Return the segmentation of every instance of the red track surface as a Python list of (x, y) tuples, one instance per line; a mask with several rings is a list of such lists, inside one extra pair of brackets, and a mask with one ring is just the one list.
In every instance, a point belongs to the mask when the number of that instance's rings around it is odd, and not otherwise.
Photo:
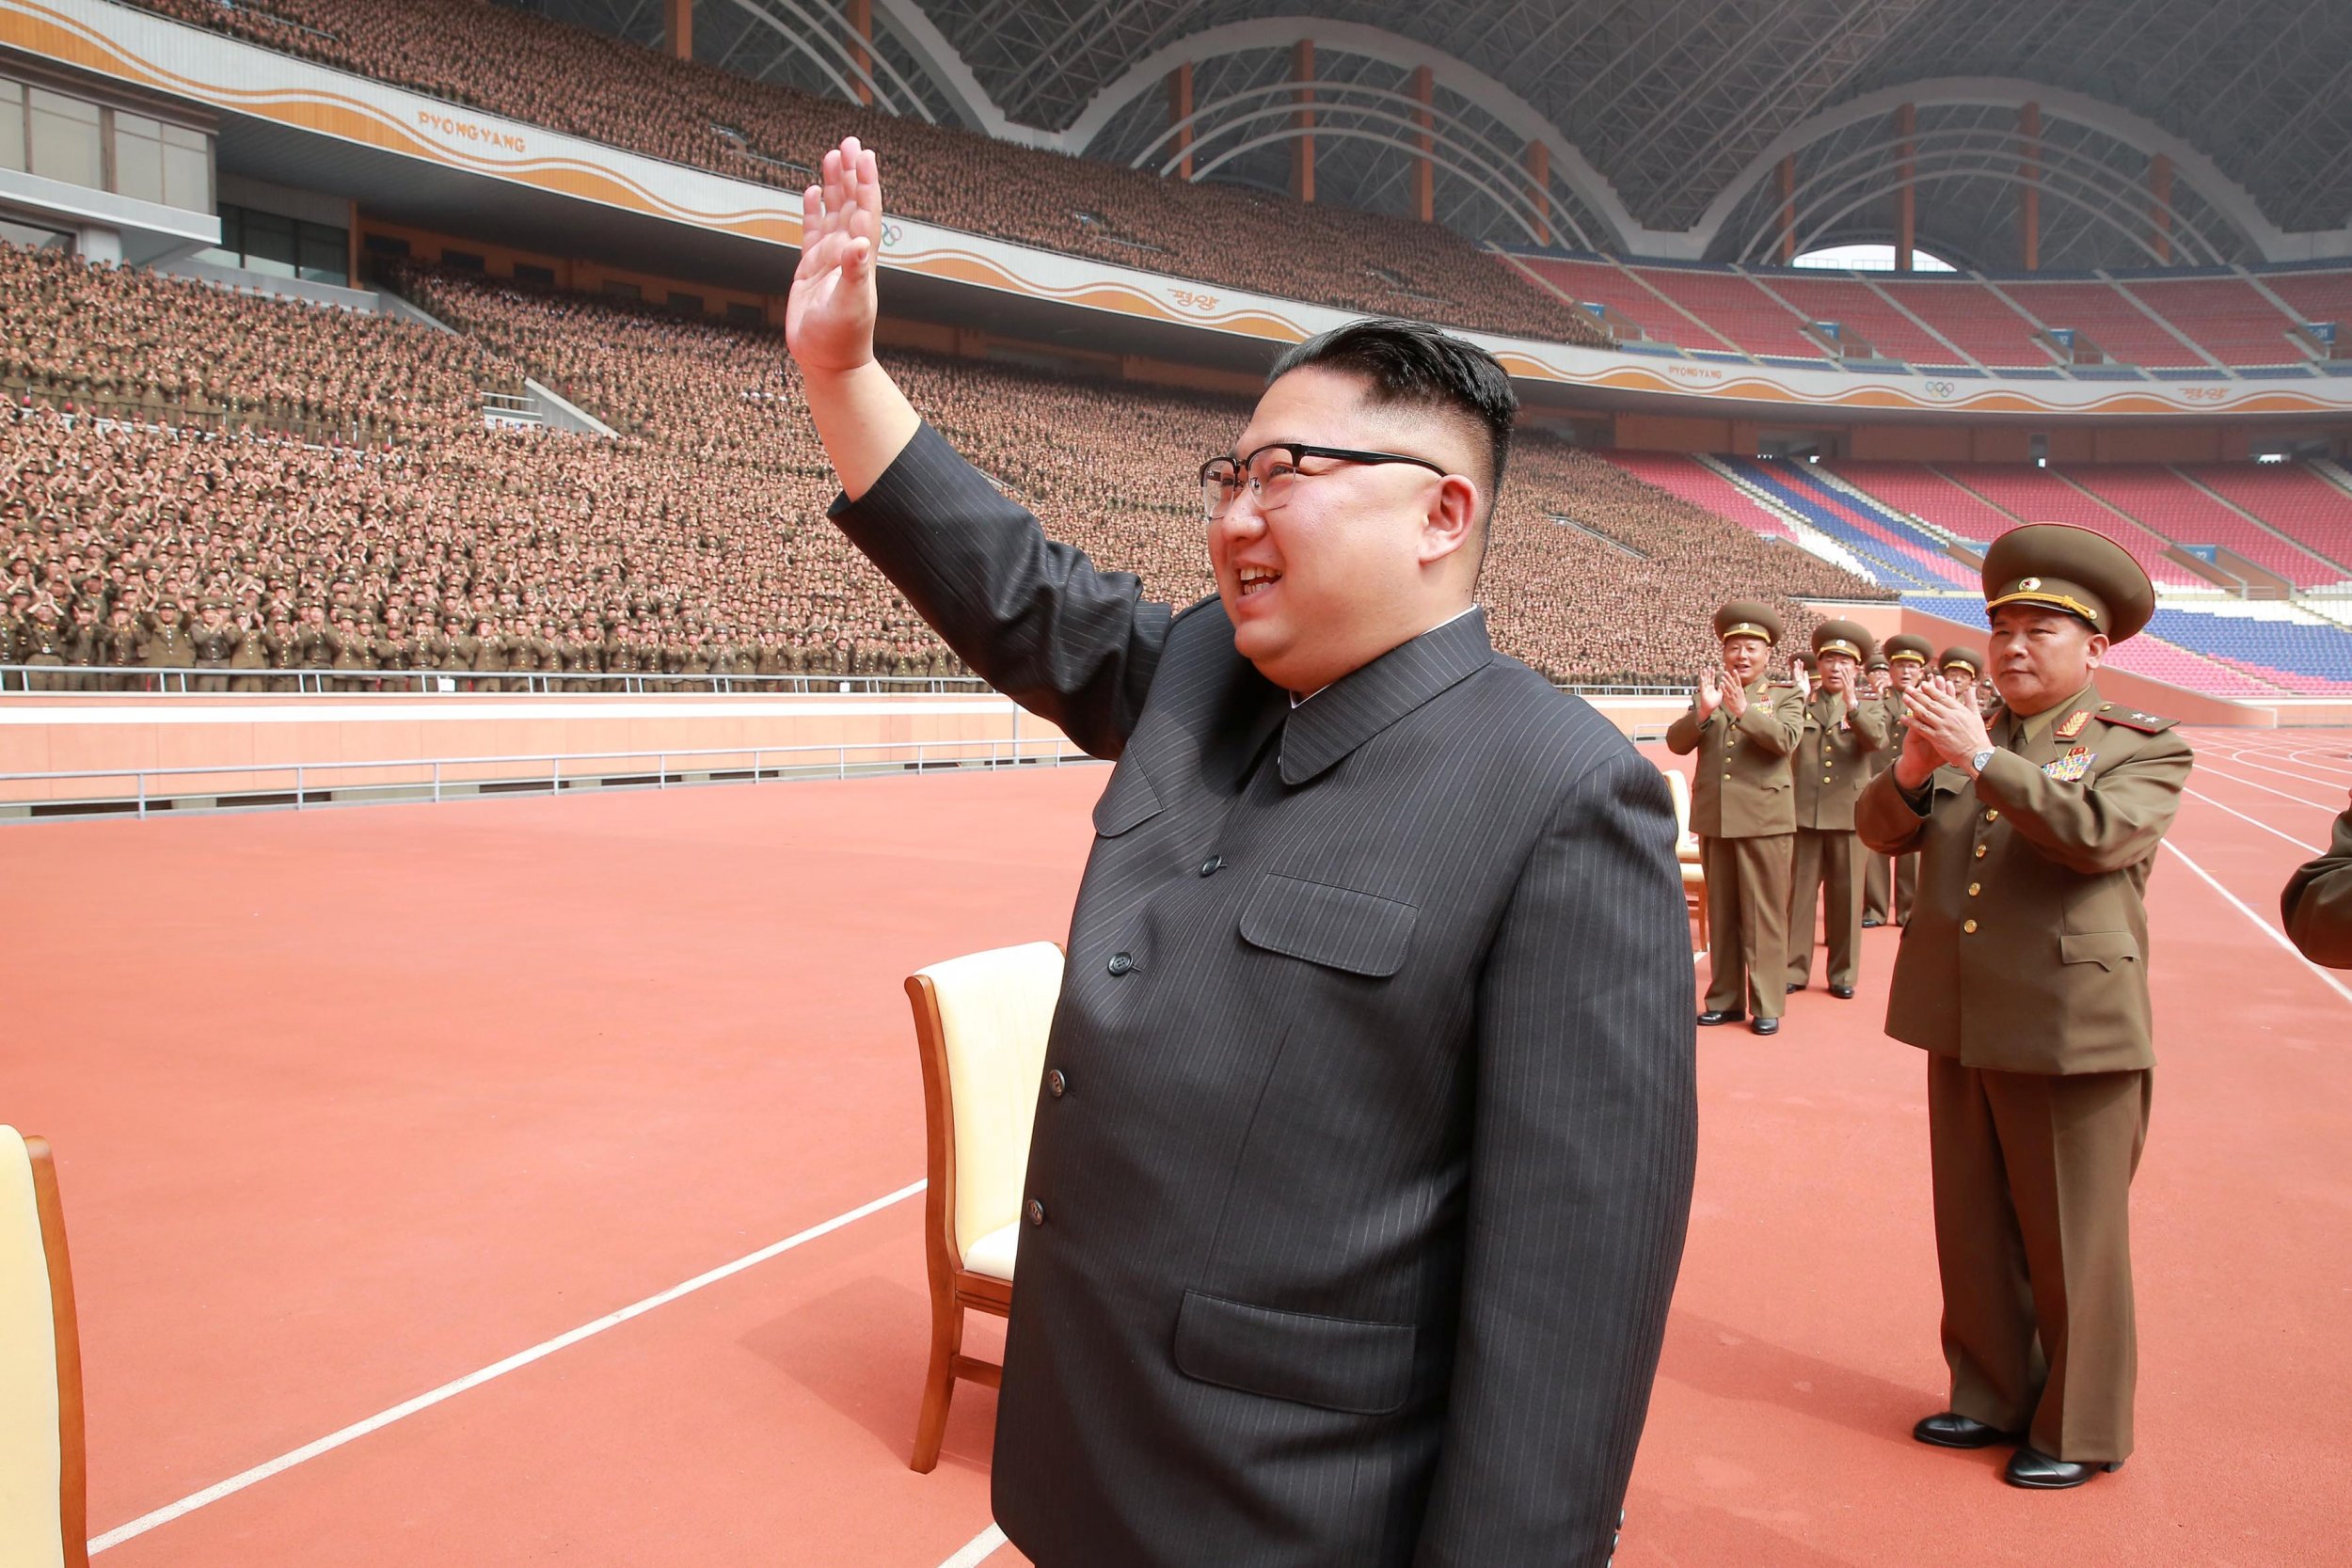
[[(920, 1100), (899, 977), (928, 959), (1064, 929), (1100, 769), (946, 777), (16, 828), (0, 832), (0, 863), (15, 895), (10, 1037), (0, 1044), (0, 1115), (57, 1146), (84, 1318), (95, 1531), (103, 1532), (905, 1185), (921, 1175)], [(1941, 1404), (1920, 1057), (1879, 1034), (1895, 931), (1871, 933), (1861, 999), (1799, 996), (1777, 1040), (1722, 1031), (1702, 1037), (1703, 1154), (1692, 1235), (1618, 1561), (1621, 1565), (2298, 1563), (2343, 1560), (2352, 1447), (2340, 1409), (2352, 1364), (2352, 1004), (2167, 851), (2153, 884), (2156, 1117), (2134, 1202), (2142, 1337), (2139, 1451), (2125, 1470), (2074, 1495), (2021, 1495), (1997, 1483), (1998, 1452), (1954, 1456), (1910, 1443), (1909, 1422)], [(926, 1336), (917, 1201), (911, 1198), (151, 1528), (106, 1551), (105, 1566), (809, 1563), (936, 1568), (985, 1528), (991, 1393), (965, 1386), (934, 1476), (905, 1470)], [(2208, 733), (2174, 843), (2262, 918), (2352, 787), (2343, 735)]]

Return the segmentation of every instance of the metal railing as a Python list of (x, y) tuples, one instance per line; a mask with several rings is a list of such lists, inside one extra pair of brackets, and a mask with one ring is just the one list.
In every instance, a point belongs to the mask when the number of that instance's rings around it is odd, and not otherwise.
[[(1061, 737), (913, 741), (847, 741), (833, 744), (517, 754), (421, 759), (391, 759), (0, 773), (0, 805), (51, 816), (122, 810), (144, 819), (151, 809), (183, 800), (232, 798), (249, 806), (349, 804), (369, 800), (440, 802), (453, 795), (559, 793), (567, 788), (623, 788), (850, 777), (961, 768), (1054, 767), (1096, 761)], [(7, 787), (26, 783), (51, 784), (78, 780), (121, 780), (129, 784), (128, 792), (25, 798)], [(161, 782), (233, 779), (251, 782), (223, 796), (195, 788), (159, 789)], [(361, 773), (397, 777), (351, 778)]]
[(938, 675), (913, 676), (809, 673), (780, 675), (525, 671), (358, 670), (209, 666), (67, 665), (0, 665), (0, 691), (104, 694), (213, 694), (229, 690), (231, 681), (265, 681), (268, 689), (237, 691), (240, 695), (295, 694), (363, 695), (377, 693), (429, 695), (546, 694), (611, 695), (682, 692), (773, 695), (889, 694), (993, 695), (994, 689), (977, 676)]
[[(808, 673), (777, 675), (634, 673), (334, 670), (320, 668), (189, 667), (60, 665), (0, 665), (0, 692), (45, 691), (99, 694), (219, 694), (234, 680), (269, 681), (271, 689), (236, 692), (241, 695), (298, 694), (361, 695), (378, 692), (418, 695), (552, 694), (610, 695), (685, 692), (776, 695), (888, 694), (995, 695), (995, 689), (977, 675), (892, 675)], [(1558, 690), (1581, 696), (1690, 697), (1689, 685), (1554, 683)], [(276, 686), (282, 679), (295, 682), (292, 689)]]

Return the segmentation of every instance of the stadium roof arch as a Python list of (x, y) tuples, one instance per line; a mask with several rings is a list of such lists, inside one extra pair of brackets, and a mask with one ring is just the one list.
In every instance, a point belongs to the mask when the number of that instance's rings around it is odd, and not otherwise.
[[(1899, 189), (1911, 189), (1948, 245), (1993, 266), (2016, 256), (2017, 158), (1997, 117), (2034, 103), (2052, 122), (2044, 267), (2281, 261), (2352, 255), (2352, 6), (2331, 0), (696, 0), (695, 55), (723, 67), (970, 128), (1008, 140), (1153, 168), (1192, 149), (1191, 177), (1279, 187), (1300, 140), (1294, 89), (1312, 91), (1317, 198), (1380, 211), (1407, 212), (1423, 157), (1440, 184), (1432, 215), (1483, 240), (1553, 243), (1670, 260), (1752, 258), (1758, 214), (1785, 158), (1808, 181), (1831, 165), (1810, 245), (1883, 232)], [(666, 0), (504, 0), (589, 25), (659, 42)], [(1920, 165), (1900, 181), (1850, 178), (1886, 118), (1906, 103), (1922, 117)], [(1196, 78), (1189, 140), (1173, 138), (1163, 83), (1181, 67)], [(2154, 205), (2170, 231), (2153, 244), (2120, 214)], [(1417, 67), (1435, 79), (1425, 123), (1406, 89)]]

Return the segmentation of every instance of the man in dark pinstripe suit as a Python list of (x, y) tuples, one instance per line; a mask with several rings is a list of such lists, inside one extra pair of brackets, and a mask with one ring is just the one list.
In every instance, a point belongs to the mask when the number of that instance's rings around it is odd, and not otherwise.
[(993, 1497), (999, 1522), (1041, 1568), (1601, 1568), (1611, 1556), (1687, 1222), (1694, 1144), (1692, 982), (1669, 799), (1658, 770), (1587, 706), (1492, 649), (1471, 591), (1516, 400), (1485, 353), (1410, 323), (1355, 323), (1287, 355), (1233, 450), (1200, 466), (1216, 595), (1178, 616), (1043, 532), (919, 420), (870, 356), (880, 197), (872, 155), (849, 142), (812, 188), (787, 334), (844, 491), (834, 518), (968, 662), (1116, 768), (1099, 803), (1036, 1120), (998, 1423)]

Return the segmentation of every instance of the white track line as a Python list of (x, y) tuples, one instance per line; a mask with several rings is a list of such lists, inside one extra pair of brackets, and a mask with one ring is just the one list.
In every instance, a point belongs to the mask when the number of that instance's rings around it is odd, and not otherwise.
[(2273, 767), (2248, 753), (2240, 753), (2226, 759), (2234, 765), (2250, 767), (2316, 787), (2327, 788), (2333, 787), (2333, 781), (2319, 779), (2288, 769)]
[(2201, 775), (2228, 780), (2233, 783), (2262, 791), (2298, 804), (2326, 812), (2333, 812), (2338, 809), (2332, 803), (2313, 800), (2288, 793), (2252, 780), (2220, 770), (2206, 764), (2195, 770)]
[(919, 1180), (407, 1401), (135, 1519), (87, 1542), (88, 1553), (95, 1555), (325, 1453), (681, 1298), (874, 1214), (923, 1191), (927, 1183)]
[(1001, 1528), (992, 1523), (988, 1528), (942, 1563), (939, 1568), (975, 1568), (1009, 1543)]
[(2195, 789), (2185, 787), (2184, 792), (2263, 831), (2281, 839), (2309, 854), (2315, 856), (2323, 852), (2318, 847), (2307, 844), (2258, 818), (2251, 816)]
[(2307, 970), (2335, 992), (2348, 1005), (2352, 1005), (2352, 990), (2326, 970), (2310, 962), (2282, 932), (2241, 900), (2193, 859), (2168, 839), (2162, 844), (2191, 870), (2285, 951), (2294, 961)]

